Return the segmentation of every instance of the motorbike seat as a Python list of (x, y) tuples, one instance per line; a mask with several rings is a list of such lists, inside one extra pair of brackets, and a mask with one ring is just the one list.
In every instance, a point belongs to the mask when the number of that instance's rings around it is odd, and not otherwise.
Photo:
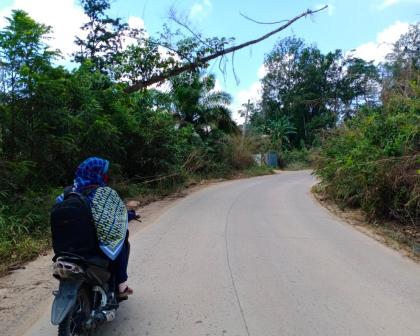
[(87, 258), (86, 259), (86, 260), (89, 264), (100, 267), (101, 268), (107, 269), (109, 266), (109, 262), (107, 259), (97, 256), (92, 256)]

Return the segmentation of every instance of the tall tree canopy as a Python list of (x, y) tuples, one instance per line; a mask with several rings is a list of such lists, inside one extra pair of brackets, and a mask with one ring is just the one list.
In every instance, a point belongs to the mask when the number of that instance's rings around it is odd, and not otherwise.
[(0, 65), (1, 77), (0, 98), (2, 134), (1, 145), (2, 153), (13, 160), (20, 154), (19, 143), (30, 141), (28, 149), (33, 156), (35, 144), (34, 134), (40, 117), (38, 112), (35, 108), (36, 101), (35, 92), (38, 88), (45, 75), (50, 69), (51, 60), (59, 53), (48, 48), (47, 41), (48, 35), (51, 31), (51, 27), (36, 22), (25, 12), (21, 10), (14, 10), (10, 18), (6, 18), (8, 25), (0, 33)]
[(293, 37), (282, 40), (274, 46), (273, 50), (267, 55), (264, 63), (267, 73), (262, 80), (262, 97), (258, 114), (251, 117), (251, 121), (255, 123), (267, 123), (271, 120), (277, 120), (281, 117), (285, 117), (292, 123), (297, 132), (289, 135), (294, 146), (309, 145), (314, 141), (316, 134), (323, 129), (332, 128), (341, 119), (351, 116), (363, 102), (372, 105), (376, 104), (377, 98), (378, 73), (376, 68), (371, 64), (356, 58), (345, 58), (340, 50), (323, 54), (315, 45), (306, 45), (303, 40)]
[(128, 24), (123, 22), (121, 18), (111, 18), (105, 13), (110, 9), (111, 5), (109, 0), (81, 0), (82, 7), (89, 20), (81, 28), (86, 33), (86, 37), (76, 37), (75, 44), (80, 47), (80, 50), (74, 53), (74, 61), (82, 63), (88, 60), (94, 64), (96, 70), (104, 71), (106, 67), (108, 67), (113, 64), (115, 60), (121, 52), (123, 47), (124, 39), (129, 36), (134, 36), (140, 32), (128, 28)]

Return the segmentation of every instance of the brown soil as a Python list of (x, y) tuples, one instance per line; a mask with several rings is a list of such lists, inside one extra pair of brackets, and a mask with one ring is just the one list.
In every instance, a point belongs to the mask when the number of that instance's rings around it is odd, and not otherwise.
[(404, 256), (420, 263), (420, 228), (413, 225), (402, 225), (394, 221), (379, 220), (373, 221), (368, 221), (362, 210), (358, 209), (341, 208), (335, 203), (323, 194), (317, 192), (315, 187), (312, 192), (312, 194), (317, 201), (340, 219), (351, 225), (358, 230), (393, 249), (397, 251)]

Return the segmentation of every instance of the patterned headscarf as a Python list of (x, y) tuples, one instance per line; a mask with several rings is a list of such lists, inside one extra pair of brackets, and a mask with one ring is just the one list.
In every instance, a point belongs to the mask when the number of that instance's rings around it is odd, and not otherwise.
[(73, 187), (73, 191), (79, 192), (83, 191), (86, 187), (94, 185), (103, 187), (106, 183), (104, 180), (104, 175), (108, 172), (109, 166), (109, 161), (100, 158), (94, 157), (90, 157), (81, 163), (77, 169), (75, 176)]
[[(71, 190), (75, 192), (82, 192), (86, 188), (90, 186), (98, 186), (103, 187), (107, 184), (104, 180), (104, 175), (108, 172), (109, 166), (109, 161), (107, 160), (95, 157), (90, 157), (84, 161), (78, 166), (73, 183)], [(56, 197), (56, 203), (62, 202), (64, 199), (64, 193)], [(91, 194), (87, 196), (89, 200), (92, 201), (92, 196)]]

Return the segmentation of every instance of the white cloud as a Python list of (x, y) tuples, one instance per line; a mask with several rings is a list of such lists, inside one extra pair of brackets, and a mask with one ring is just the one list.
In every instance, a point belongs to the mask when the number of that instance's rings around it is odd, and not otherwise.
[(253, 83), (252, 82), (251, 86), (246, 89), (241, 90), (236, 94), (232, 108), (233, 112), (232, 118), (239, 124), (244, 123), (244, 117), (240, 116), (239, 111), (243, 109), (242, 105), (250, 101), (250, 103), (254, 103), (258, 102), (261, 98), (262, 86), (260, 81), (257, 81)]
[(388, 7), (392, 6), (398, 3), (399, 2), (401, 1), (399, 0), (382, 0), (380, 4), (378, 4), (378, 8), (380, 9), (384, 9)]
[(420, 0), (379, 0), (381, 1), (377, 1), (376, 6), (378, 9), (383, 10), (392, 6), (399, 4), (405, 3), (409, 3), (420, 4)]
[(199, 21), (204, 19), (205, 17), (209, 15), (212, 9), (212, 4), (210, 0), (203, 0), (194, 4), (193, 4), (190, 10), (190, 18), (193, 20)]
[(154, 84), (149, 87), (151, 89), (155, 89), (163, 93), (169, 93), (171, 90), (171, 85), (169, 81), (165, 81), (161, 83), (158, 83)]
[(139, 17), (134, 16), (130, 16), (127, 22), (130, 27), (130, 28), (137, 29), (145, 29), (145, 25), (144, 20)]
[(377, 64), (385, 60), (386, 55), (392, 51), (393, 45), (400, 37), (400, 36), (408, 31), (409, 24), (404, 22), (396, 21), (394, 24), (388, 27), (381, 32), (377, 34), (376, 40), (361, 45), (351, 52), (351, 55), (361, 58), (367, 61), (373, 61)]
[(215, 81), (215, 85), (212, 91), (218, 92), (219, 91), (224, 91), (224, 89), (222, 84), (217, 78)]
[(252, 104), (253, 101), (254, 103), (260, 100), (261, 96), (261, 94), (262, 86), (260, 81), (255, 81), (257, 82), (252, 83), (250, 87), (246, 89), (242, 90), (237, 93), (236, 99), (240, 106), (245, 103), (249, 100)]
[(265, 64), (263, 64), (258, 68), (257, 75), (259, 79), (261, 79), (265, 77), (265, 76), (268, 72), (267, 68), (266, 68)]
[[(257, 103), (261, 99), (262, 89), (262, 85), (259, 79), (251, 84), (248, 88), (241, 90), (237, 92), (234, 98), (234, 102), (232, 106), (233, 115), (233, 119), (239, 124), (244, 123), (244, 118), (239, 115), (239, 110), (243, 109), (242, 105), (247, 103), (249, 101), (252, 103)], [(258, 68), (257, 75), (260, 80), (264, 77), (267, 72), (266, 68), (262, 65)]]
[[(142, 18), (134, 16), (130, 16), (127, 21), (128, 24), (130, 28), (135, 29), (142, 30), (141, 36), (146, 38), (149, 37), (149, 36), (146, 30), (144, 21)], [(130, 45), (134, 45), (138, 43), (138, 41), (136, 38), (128, 37), (123, 38), (122, 47), (124, 49), (128, 47)]]
[(81, 7), (78, 4), (77, 0), (27, 0), (14, 0), (11, 6), (5, 8), (0, 11), (0, 26), (4, 27), (6, 21), (3, 17), (10, 17), (12, 9), (21, 9), (26, 11), (35, 21), (52, 26), (53, 32), (51, 35), (52, 38), (49, 43), (53, 49), (60, 49), (65, 57), (72, 53), (75, 49), (74, 43), (75, 35), (84, 36), (80, 28), (83, 23), (86, 22), (86, 18)]

